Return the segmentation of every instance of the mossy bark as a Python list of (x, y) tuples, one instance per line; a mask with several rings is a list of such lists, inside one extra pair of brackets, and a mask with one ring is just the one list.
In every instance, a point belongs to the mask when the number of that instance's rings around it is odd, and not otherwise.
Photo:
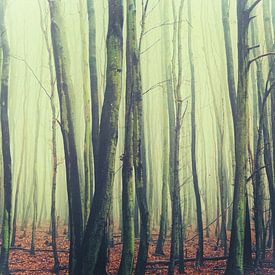
[(247, 150), (248, 146), (247, 142), (248, 122), (247, 124), (248, 114), (248, 73), (249, 67), (248, 30), (250, 19), (250, 14), (251, 10), (246, 6), (247, 1), (243, 0), (239, 0), (237, 3), (238, 37), (238, 77), (237, 100), (237, 117), (235, 127), (236, 132), (235, 135), (235, 160), (236, 164), (234, 189), (233, 208), (233, 214), (229, 258), (227, 264), (226, 274), (244, 274), (244, 242), (246, 218), (246, 189), (247, 167)]
[(81, 254), (81, 259), (78, 263), (78, 274), (96, 274), (96, 265), (99, 258), (99, 251), (104, 238), (108, 215), (109, 215), (114, 178), (115, 168), (115, 158), (118, 135), (118, 119), (121, 95), (122, 75), (122, 60), (123, 40), (122, 36), (123, 20), (123, 8), (121, 0), (109, 0), (109, 22), (107, 38), (107, 60), (106, 83), (106, 87), (102, 112), (98, 144), (97, 160), (98, 166), (95, 170), (95, 191), (91, 209), (84, 237)]
[[(255, 235), (256, 241), (256, 253), (255, 264), (256, 266), (261, 265), (264, 258), (264, 224), (264, 207), (263, 203), (264, 199), (264, 174), (260, 167), (264, 166), (264, 154), (269, 154), (268, 159), (271, 158), (271, 152), (264, 151), (263, 155), (260, 149), (270, 145), (265, 145), (268, 141), (266, 137), (270, 135), (266, 133), (267, 117), (267, 111), (265, 94), (264, 90), (263, 71), (261, 61), (256, 63), (257, 72), (256, 70), (256, 87), (254, 92), (258, 94), (258, 105), (256, 100), (256, 104), (255, 109), (256, 114), (259, 113), (259, 118), (258, 116), (259, 123), (257, 128), (257, 122), (255, 122), (254, 131), (255, 131), (254, 158), (254, 165), (253, 169), (255, 174), (253, 178), (254, 206)], [(257, 32), (258, 34), (257, 24), (253, 22), (252, 27), (252, 42), (254, 46), (257, 41)], [(254, 57), (257, 57), (257, 52), (258, 51), (254, 50)], [(273, 166), (270, 162), (267, 166)], [(263, 136), (263, 129), (265, 133)], [(266, 171), (268, 172), (268, 167)], [(257, 115), (256, 118), (257, 121)]]
[(133, 96), (135, 88), (135, 80), (133, 71), (135, 59), (135, 52), (136, 14), (136, 5), (135, 0), (127, 0), (127, 30), (126, 53), (126, 65), (127, 69), (126, 76), (126, 96), (125, 129), (125, 139), (122, 174), (122, 204), (123, 226), (123, 245), (122, 256), (119, 270), (119, 274), (125, 275), (132, 274), (134, 257), (134, 184), (133, 150)]
[[(273, 239), (273, 252), (272, 261), (275, 266), (275, 182), (274, 178), (275, 168), (275, 88), (273, 87), (270, 94), (271, 94), (271, 137), (270, 142), (271, 140), (271, 145), (266, 145), (269, 147), (268, 150), (271, 150), (271, 156), (267, 158), (269, 158), (269, 174), (273, 173), (272, 181), (272, 185), (269, 186), (271, 202), (272, 213)], [(271, 7), (273, 12), (275, 4), (271, 1), (264, 0), (263, 3), (263, 15), (264, 27), (265, 41), (266, 47), (268, 52), (274, 52), (275, 48), (275, 43), (272, 39), (272, 33), (275, 34), (275, 25), (272, 29), (272, 22), (275, 23), (274, 15), (271, 11)], [(269, 68), (273, 68), (270, 73), (270, 83), (274, 83), (275, 79), (275, 73), (274, 64), (275, 60), (273, 55), (268, 58)], [(272, 8), (270, 3), (272, 2)], [(273, 170), (272, 168), (273, 165)]]
[(56, 75), (58, 95), (59, 98), (61, 122), (60, 122), (63, 139), (66, 169), (68, 201), (69, 205), (70, 243), (70, 253), (69, 272), (72, 274), (77, 274), (77, 269), (76, 264), (80, 253), (82, 240), (83, 228), (82, 210), (80, 190), (79, 175), (77, 154), (76, 145), (75, 132), (73, 120), (74, 115), (72, 107), (73, 103), (73, 87), (70, 72), (69, 55), (65, 28), (62, 16), (61, 6), (63, 1), (58, 0), (56, 1), (49, 1), (51, 24), (51, 33), (54, 59)]
[(96, 165), (96, 156), (98, 149), (99, 127), (100, 116), (99, 107), (99, 97), (97, 73), (96, 45), (96, 22), (95, 17), (94, 0), (87, 0), (88, 23), (89, 25), (89, 60), (90, 78), (91, 100), (92, 124), (92, 140), (93, 148), (94, 162)]
[(83, 91), (84, 113), (85, 126), (84, 133), (84, 175), (85, 179), (84, 194), (84, 206), (83, 204), (84, 212), (84, 225), (86, 225), (89, 213), (90, 207), (90, 197), (91, 193), (90, 190), (92, 183), (92, 159), (91, 136), (91, 95), (89, 87), (89, 70), (88, 47), (88, 40), (86, 35), (87, 33), (86, 28), (87, 24), (86, 9), (86, 0), (79, 0), (80, 29), (81, 42), (82, 67)]
[[(183, 73), (182, 66), (182, 21), (184, 0), (180, 1), (180, 7), (178, 13), (178, 17), (176, 13), (175, 1), (173, 1), (174, 30), (173, 31), (173, 45), (172, 70), (174, 88), (176, 110), (174, 142), (174, 154), (173, 165), (174, 169), (173, 173), (172, 198), (172, 225), (171, 240), (170, 261), (168, 269), (168, 274), (174, 274), (174, 269), (175, 263), (177, 258), (179, 258), (180, 264), (180, 272), (184, 272), (183, 253), (183, 244), (181, 204), (181, 200), (179, 170), (180, 159), (179, 155), (180, 151), (180, 140), (182, 124), (182, 102), (182, 90), (181, 92), (182, 84), (182, 77)], [(176, 59), (178, 62), (178, 69), (176, 74)]]
[[(52, 172), (51, 176), (52, 180), (51, 197), (51, 233), (52, 245), (54, 261), (53, 271), (57, 272), (59, 269), (59, 261), (57, 251), (57, 244), (56, 240), (57, 236), (56, 211), (56, 199), (57, 177), (58, 162), (57, 157), (57, 123), (56, 101), (56, 95), (54, 70), (54, 66), (52, 53), (50, 43), (49, 35), (43, 21), (42, 9), (39, 1), (40, 15), (40, 25), (46, 45), (47, 52), (48, 56), (48, 62), (50, 77), (50, 86), (51, 88), (50, 101), (52, 120), (51, 127), (52, 125), (52, 131), (51, 135), (52, 141)], [(43, 199), (45, 203), (45, 191), (44, 193)], [(43, 201), (42, 206), (43, 208)], [(41, 214), (42, 216), (42, 209)], [(41, 216), (40, 219), (41, 222)]]
[(145, 273), (145, 270), (147, 261), (150, 233), (150, 218), (147, 200), (147, 176), (146, 153), (145, 143), (144, 122), (143, 102), (142, 95), (142, 80), (140, 58), (140, 52), (144, 28), (145, 11), (143, 6), (143, 13), (141, 25), (142, 32), (139, 45), (137, 43), (137, 36), (136, 29), (133, 33), (133, 57), (133, 66), (132, 70), (135, 84), (133, 96), (133, 152), (134, 160), (135, 182), (136, 197), (139, 209), (140, 217), (140, 240), (137, 261), (135, 270), (135, 274), (140, 275)]
[(2, 55), (3, 59), (2, 63), (1, 86), (1, 94), (0, 98), (1, 108), (1, 117), (2, 149), (3, 160), (4, 186), (4, 208), (3, 212), (2, 233), (2, 242), (0, 258), (0, 274), (3, 275), (9, 274), (9, 268), (8, 266), (11, 232), (12, 188), (11, 156), (10, 149), (10, 134), (9, 125), (8, 110), (9, 88), (10, 64), (10, 51), (6, 27), (5, 22), (5, 7), (4, 0), (0, 0), (0, 26)]

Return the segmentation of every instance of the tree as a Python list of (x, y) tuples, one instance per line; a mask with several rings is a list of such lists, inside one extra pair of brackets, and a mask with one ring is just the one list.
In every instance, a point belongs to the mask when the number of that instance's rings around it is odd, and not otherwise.
[[(97, 161), (97, 157), (99, 132), (100, 112), (99, 100), (98, 77), (97, 67), (96, 38), (96, 25), (94, 5), (94, 0), (87, 0), (88, 25), (89, 35), (89, 61), (90, 83), (91, 104), (92, 124), (92, 130), (91, 128), (92, 136), (92, 146), (93, 152), (94, 168), (95, 172)], [(92, 201), (93, 191), (92, 177), (91, 176), (90, 197), (90, 205)]]
[[(173, 177), (174, 181), (172, 187), (172, 223), (171, 242), (170, 259), (168, 271), (168, 274), (174, 274), (174, 269), (176, 258), (179, 257), (180, 259), (180, 272), (184, 272), (183, 253), (183, 244), (182, 223), (180, 187), (179, 169), (179, 163), (180, 159), (179, 155), (180, 143), (180, 138), (182, 125), (182, 121), (184, 116), (182, 109), (183, 102), (181, 96), (182, 98), (182, 73), (183, 75), (182, 66), (182, 22), (184, 2), (183, 0), (180, 3), (179, 13), (177, 18), (176, 12), (175, 1), (173, 1), (174, 28), (173, 33), (173, 54), (172, 61), (173, 71), (172, 73), (173, 77), (174, 91), (175, 97), (176, 113), (174, 143), (174, 161), (173, 168), (174, 166)], [(176, 75), (176, 56), (178, 63), (178, 70)]]
[(82, 61), (83, 88), (84, 113), (85, 126), (84, 149), (84, 174), (85, 178), (84, 197), (84, 226), (86, 224), (88, 217), (90, 206), (91, 194), (92, 194), (91, 190), (93, 181), (92, 168), (92, 159), (91, 136), (91, 95), (89, 87), (89, 73), (88, 48), (87, 50), (88, 43), (86, 35), (86, 23), (87, 25), (86, 18), (86, 0), (79, 0), (80, 29), (81, 41), (82, 49), (81, 47)]
[(1, 106), (1, 122), (2, 144), (3, 163), (4, 183), (4, 210), (2, 226), (2, 242), (0, 258), (0, 274), (4, 275), (9, 274), (9, 270), (8, 266), (11, 232), (12, 189), (12, 179), (11, 164), (10, 141), (10, 136), (9, 123), (8, 110), (9, 88), (10, 66), (10, 50), (6, 27), (5, 22), (5, 7), (4, 0), (0, 0), (0, 25), (2, 57), (3, 57), (2, 65), (1, 86), (1, 94), (0, 98)]
[(139, 40), (139, 44), (137, 44), (137, 36), (136, 32), (133, 33), (134, 37), (132, 37), (135, 42), (133, 46), (133, 61), (134, 59), (133, 76), (135, 79), (135, 88), (133, 96), (133, 148), (134, 160), (135, 182), (135, 187), (140, 216), (140, 238), (138, 254), (135, 272), (136, 275), (140, 275), (145, 273), (145, 270), (147, 261), (150, 233), (150, 217), (147, 200), (147, 172), (146, 153), (145, 144), (144, 121), (144, 116), (142, 86), (142, 82), (141, 65), (140, 61), (143, 35), (145, 30), (145, 20), (146, 18), (149, 0), (147, 0), (144, 5), (143, 0), (142, 3), (141, 33)]
[[(170, 63), (169, 57), (170, 59), (169, 42), (169, 34), (167, 28), (163, 27), (161, 31), (162, 37), (164, 38), (164, 42), (162, 43), (161, 48), (166, 54), (163, 55), (161, 63), (164, 76), (166, 80), (166, 84), (164, 89), (163, 98), (163, 119), (164, 123), (163, 140), (163, 167), (162, 184), (161, 207), (160, 226), (157, 244), (155, 252), (156, 255), (164, 255), (163, 248), (167, 233), (168, 229), (168, 201), (169, 183), (171, 175), (169, 165), (170, 161), (169, 150), (169, 143), (170, 139), (169, 135), (169, 115), (168, 94), (172, 94), (173, 92), (171, 88)], [(160, 9), (160, 13), (162, 21), (165, 22), (168, 16), (167, 14), (169, 10), (168, 9), (163, 2)]]
[[(192, 135), (191, 146), (192, 166), (192, 170), (194, 190), (195, 194), (197, 211), (197, 228), (199, 236), (199, 241), (197, 253), (197, 265), (200, 266), (203, 264), (203, 224), (202, 217), (201, 202), (199, 186), (197, 171), (196, 158), (196, 109), (195, 111), (196, 105), (196, 100), (195, 102), (196, 97), (195, 76), (194, 66), (193, 62), (192, 41), (192, 32), (190, 26), (188, 29), (188, 39), (189, 59), (191, 75), (191, 119)], [(188, 19), (192, 26), (191, 5), (191, 0), (188, 3)]]
[(132, 274), (134, 255), (134, 178), (133, 155), (133, 97), (136, 87), (136, 82), (134, 74), (135, 50), (136, 40), (135, 42), (136, 24), (136, 0), (127, 0), (127, 30), (126, 53), (126, 88), (125, 135), (125, 139), (122, 174), (122, 204), (123, 226), (122, 235), (123, 233), (123, 245), (122, 256), (119, 270), (119, 274)]
[(228, 258), (226, 274), (243, 274), (243, 266), (244, 244), (246, 217), (246, 201), (247, 155), (247, 150), (248, 146), (247, 141), (247, 132), (248, 128), (247, 124), (248, 112), (248, 72), (250, 63), (249, 59), (248, 38), (248, 29), (251, 18), (250, 19), (251, 13), (259, 1), (257, 1), (249, 7), (247, 7), (247, 1), (243, 0), (237, 2), (238, 37), (238, 77), (237, 100), (237, 118), (235, 128), (235, 160), (236, 164), (234, 190), (232, 227), (232, 231), (230, 243), (229, 258)]
[(42, 31), (46, 46), (48, 57), (48, 62), (50, 77), (50, 88), (51, 86), (50, 95), (50, 103), (52, 115), (51, 118), (52, 133), (51, 137), (52, 141), (52, 179), (51, 202), (51, 232), (53, 253), (54, 261), (54, 265), (53, 270), (58, 272), (59, 268), (59, 261), (57, 252), (56, 231), (56, 198), (57, 176), (57, 170), (58, 166), (57, 155), (57, 121), (56, 102), (55, 104), (56, 96), (56, 92), (54, 70), (54, 66), (52, 53), (49, 36), (47, 29), (48, 28), (44, 25), (48, 23), (43, 22), (43, 17), (41, 5), (39, 0), (38, 1), (40, 13), (40, 26)]
[(73, 100), (73, 87), (70, 72), (69, 55), (66, 34), (61, 10), (62, 0), (56, 1), (49, 1), (51, 24), (51, 34), (57, 84), (57, 86), (60, 108), (60, 115), (61, 119), (60, 123), (64, 146), (65, 162), (66, 166), (67, 188), (69, 209), (70, 241), (70, 261), (69, 265), (70, 273), (77, 274), (76, 263), (79, 256), (81, 247), (83, 230), (82, 208), (81, 203), (78, 164), (75, 137), (75, 131), (73, 121), (73, 112), (72, 108)]
[(103, 239), (110, 207), (114, 177), (115, 160), (115, 156), (117, 144), (118, 117), (121, 95), (122, 59), (123, 41), (122, 37), (123, 19), (123, 6), (121, 0), (109, 0), (109, 21), (107, 39), (107, 60), (106, 87), (102, 112), (98, 144), (97, 161), (100, 165), (95, 171), (95, 191), (90, 213), (83, 241), (81, 258), (78, 263), (78, 267), (82, 274), (96, 274), (95, 270), (99, 252)]
[[(275, 113), (274, 109), (275, 103), (275, 90), (274, 85), (271, 89), (271, 137), (270, 141), (272, 146), (268, 145), (268, 150), (272, 149), (270, 158), (268, 158), (268, 169), (269, 167), (270, 180), (272, 180), (272, 186), (269, 187), (270, 193), (272, 213), (272, 217), (273, 235), (273, 256), (272, 260), (275, 265), (275, 202), (274, 204), (275, 198), (275, 184), (274, 177), (275, 169), (274, 171), (275, 165)], [(275, 31), (272, 29), (271, 14), (271, 10), (270, 1), (264, 0), (263, 3), (263, 18), (264, 24), (265, 44), (268, 51), (271, 51), (275, 49), (275, 43), (270, 34)], [(269, 55), (268, 60), (269, 68), (272, 68), (269, 75), (272, 85), (275, 80), (274, 60), (274, 56)], [(273, 171), (272, 169), (272, 158), (273, 159)], [(271, 178), (272, 170), (273, 172), (273, 177)], [(270, 155), (269, 151), (266, 153)], [(275, 29), (275, 26), (272, 27)]]

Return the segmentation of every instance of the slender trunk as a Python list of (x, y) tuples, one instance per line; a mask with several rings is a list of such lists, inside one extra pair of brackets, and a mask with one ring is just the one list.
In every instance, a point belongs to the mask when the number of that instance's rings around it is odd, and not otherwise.
[(89, 59), (90, 79), (91, 99), (92, 121), (92, 141), (95, 167), (97, 162), (97, 157), (96, 157), (98, 150), (99, 126), (100, 117), (99, 108), (99, 97), (97, 71), (96, 45), (96, 28), (95, 11), (94, 6), (95, 0), (87, 0), (88, 24), (89, 22)]
[(9, 270), (8, 265), (9, 257), (11, 225), (12, 191), (12, 180), (11, 165), (10, 142), (10, 133), (9, 126), (8, 109), (9, 87), (10, 63), (10, 51), (6, 27), (5, 22), (5, 13), (4, 0), (0, 0), (0, 26), (1, 40), (3, 59), (2, 64), (1, 87), (1, 94), (0, 98), (1, 104), (1, 124), (2, 140), (2, 144), (4, 183), (4, 210), (2, 228), (2, 242), (0, 258), (0, 274), (9, 274)]
[[(12, 235), (11, 246), (15, 246), (16, 240), (17, 221), (18, 213), (18, 206), (19, 198), (18, 200), (19, 195), (20, 181), (21, 181), (23, 166), (25, 158), (24, 157), (24, 152), (26, 155), (26, 147), (25, 149), (26, 142), (25, 131), (26, 127), (23, 127), (23, 138), (21, 150), (20, 163), (18, 174), (16, 181), (16, 187), (14, 203), (13, 223), (12, 226)], [(26, 105), (26, 98), (25, 96), (23, 103), (23, 125), (25, 125), (26, 119), (25, 117), (26, 113), (25, 109)]]
[(76, 145), (74, 124), (73, 123), (73, 112), (72, 108), (73, 102), (73, 87), (70, 72), (69, 56), (67, 40), (61, 9), (61, 1), (49, 1), (51, 24), (51, 31), (52, 43), (55, 67), (60, 109), (61, 122), (60, 122), (63, 139), (66, 169), (67, 185), (70, 225), (70, 253), (69, 270), (71, 274), (77, 274), (76, 264), (80, 254), (83, 230), (83, 225), (81, 199), (80, 190), (78, 165)]
[[(272, 30), (271, 12), (271, 8), (270, 3), (272, 2), (272, 8), (274, 12), (274, 5), (273, 1), (267, 1), (263, 1), (263, 16), (264, 26), (265, 42), (267, 50), (271, 52), (275, 50), (275, 43), (272, 39), (272, 33), (275, 34), (275, 25)], [(268, 148), (271, 149), (270, 168), (271, 172), (273, 167), (273, 176), (275, 172), (275, 89), (273, 86), (271, 93), (271, 138), (270, 140), (272, 145)], [(275, 182), (274, 177), (272, 177), (272, 187), (270, 184), (270, 196), (272, 203), (271, 202), (272, 208), (272, 215), (273, 237), (273, 253), (272, 260), (275, 265)], [(270, 83), (274, 83), (275, 79), (274, 61), (274, 57), (270, 56), (268, 59), (269, 64), (269, 68), (273, 68), (270, 73)], [(273, 24), (274, 22), (274, 14), (273, 16)], [(267, 125), (266, 123), (266, 128), (268, 128)], [(272, 161), (273, 158), (273, 163)]]
[[(37, 162), (38, 158), (38, 141), (40, 133), (40, 122), (41, 116), (39, 102), (40, 104), (40, 93), (38, 96), (36, 114), (37, 112), (36, 129), (36, 135), (34, 145), (34, 154), (33, 175), (33, 208), (32, 229), (32, 233), (31, 246), (30, 253), (34, 255), (35, 253), (35, 244), (36, 234), (37, 220), (38, 200), (37, 196), (38, 196), (37, 188), (38, 180)], [(38, 91), (41, 92), (41, 91), (42, 90)]]
[(133, 95), (135, 86), (135, 82), (132, 68), (133, 68), (135, 45), (136, 19), (136, 5), (135, 0), (127, 0), (127, 31), (126, 54), (126, 62), (127, 66), (126, 79), (126, 97), (125, 130), (125, 139), (122, 174), (122, 203), (123, 225), (123, 245), (122, 256), (119, 270), (119, 274), (125, 275), (132, 274), (134, 257), (134, 186), (133, 151)]
[(168, 184), (169, 176), (168, 147), (168, 142), (167, 121), (167, 117), (164, 118), (166, 126), (165, 128), (164, 126), (164, 131), (163, 152), (163, 167), (162, 188), (162, 195), (161, 211), (160, 222), (160, 226), (157, 244), (155, 252), (155, 254), (160, 255), (164, 255), (163, 248), (164, 243), (166, 238), (168, 222)]
[(247, 2), (246, 0), (239, 0), (237, 3), (238, 37), (238, 80), (237, 103), (237, 118), (235, 126), (236, 133), (235, 134), (235, 158), (236, 164), (234, 189), (233, 208), (232, 231), (230, 245), (229, 258), (227, 264), (226, 274), (243, 274), (244, 271), (243, 266), (244, 244), (246, 216), (246, 188), (247, 166), (247, 139), (248, 127), (247, 123), (248, 113), (248, 75), (249, 67), (248, 30), (250, 19), (250, 14), (252, 10), (246, 6)]
[(89, 88), (89, 81), (88, 46), (88, 42), (86, 36), (86, 24), (87, 24), (85, 15), (86, 5), (86, 0), (79, 0), (79, 8), (80, 26), (81, 44), (82, 64), (83, 86), (84, 115), (85, 125), (84, 148), (84, 174), (85, 178), (84, 197), (84, 225), (86, 225), (88, 217), (90, 206), (90, 193), (91, 195), (90, 188), (92, 183), (91, 164), (92, 157), (91, 156), (91, 151), (92, 153), (90, 142), (91, 144), (91, 94)]
[[(179, 169), (179, 161), (180, 139), (183, 115), (182, 112), (182, 92), (181, 94), (182, 83), (182, 23), (184, 0), (180, 1), (180, 6), (178, 16), (176, 14), (175, 1), (173, 1), (174, 28), (173, 35), (173, 56), (172, 61), (173, 71), (174, 87), (174, 91), (176, 102), (176, 114), (174, 142), (174, 161), (173, 165), (174, 169), (173, 173), (172, 200), (172, 229), (171, 238), (170, 261), (168, 269), (168, 274), (174, 274), (174, 269), (176, 258), (180, 257), (180, 272), (182, 273), (184, 270), (183, 252), (181, 251), (183, 248), (182, 244), (183, 242), (182, 226), (181, 205)], [(175, 72), (176, 56), (176, 52), (177, 54), (178, 68), (177, 77)]]
[(114, 178), (115, 158), (118, 134), (118, 118), (121, 95), (122, 61), (123, 40), (122, 38), (123, 16), (123, 8), (121, 0), (109, 0), (109, 22), (107, 40), (107, 61), (106, 88), (102, 112), (98, 145), (97, 162), (101, 164), (95, 171), (95, 192), (83, 242), (81, 259), (78, 263), (78, 270), (81, 270), (81, 273), (86, 275), (95, 274), (96, 263), (99, 257), (100, 246), (103, 242), (107, 220), (109, 214)]
[[(203, 226), (202, 215), (201, 202), (199, 186), (197, 171), (196, 156), (196, 112), (195, 107), (196, 109), (196, 104), (195, 100), (196, 98), (195, 75), (193, 60), (192, 43), (192, 34), (190, 26), (188, 29), (188, 38), (189, 58), (191, 77), (191, 116), (192, 137), (191, 144), (192, 168), (193, 180), (195, 196), (196, 200), (197, 216), (197, 228), (199, 236), (199, 240), (197, 253), (196, 257), (197, 257), (196, 265), (200, 267), (203, 263)], [(188, 20), (192, 26), (191, 5), (191, 1), (189, 1), (188, 8)]]

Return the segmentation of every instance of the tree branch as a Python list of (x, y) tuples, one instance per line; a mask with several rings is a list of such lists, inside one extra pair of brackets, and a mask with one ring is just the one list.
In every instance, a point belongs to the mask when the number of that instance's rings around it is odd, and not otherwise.
[(248, 12), (251, 13), (254, 8), (261, 2), (261, 0), (257, 0), (248, 8)]
[(164, 80), (159, 82), (155, 84), (145, 91), (142, 95), (144, 95), (151, 91), (152, 90), (163, 85), (163, 84), (169, 82), (167, 81), (171, 81), (171, 79), (166, 79), (168, 80)]
[(258, 56), (251, 60), (250, 60), (248, 65), (250, 66), (253, 62), (257, 61), (257, 60), (267, 56), (274, 56), (275, 54), (275, 52), (268, 52), (270, 53), (266, 53)]
[(252, 46), (248, 48), (249, 51), (260, 47), (260, 45), (254, 45), (256, 46)]
[(161, 38), (160, 38), (153, 43), (147, 48), (141, 52), (140, 51), (140, 55), (144, 54), (146, 52), (156, 45), (159, 41), (160, 43)]
[(33, 75), (42, 89), (49, 98), (50, 100), (51, 98), (51, 96), (43, 85), (39, 78), (37, 76), (32, 68), (27, 62), (26, 60), (20, 57), (15, 57), (17, 56), (10, 55), (10, 57), (14, 58), (16, 60), (23, 62), (29, 70)]

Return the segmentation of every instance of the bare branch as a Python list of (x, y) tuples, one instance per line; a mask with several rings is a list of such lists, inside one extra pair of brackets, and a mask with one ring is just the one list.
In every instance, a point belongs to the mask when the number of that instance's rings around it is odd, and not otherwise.
[(248, 65), (250, 66), (251, 64), (259, 59), (264, 58), (262, 57), (273, 56), (275, 55), (275, 52), (268, 52), (270, 53), (266, 53), (258, 56), (251, 60), (250, 60)]
[(252, 46), (248, 48), (249, 51), (260, 47), (260, 45), (254, 45), (256, 46)]
[(145, 91), (142, 95), (145, 95), (146, 94), (152, 90), (158, 87), (161, 87), (163, 84), (169, 82), (167, 81), (171, 81), (171, 79), (166, 79), (168, 80), (164, 80), (159, 82), (155, 84)]
[(140, 55), (144, 54), (146, 52), (156, 45), (159, 41), (160, 43), (161, 38), (160, 38), (157, 40), (147, 48), (141, 52), (140, 51)]
[(51, 98), (51, 96), (43, 85), (39, 78), (38, 77), (35, 73), (31, 66), (30, 66), (26, 60), (20, 57), (15, 56), (11, 55), (9, 56), (15, 59), (24, 63), (29, 70), (33, 75), (42, 89), (49, 98), (50, 100)]
[(255, 171), (247, 178), (247, 182), (249, 182), (255, 175), (257, 173), (263, 169), (267, 167), (265, 166), (263, 166), (261, 167)]
[(147, 17), (151, 12), (152, 14), (152, 12), (158, 5), (160, 1), (161, 0), (157, 0), (155, 4), (151, 9), (151, 10), (148, 11), (146, 15)]
[(260, 0), (256, 0), (248, 9), (249, 10), (247, 10), (250, 14), (254, 8), (262, 1)]
[(188, 101), (185, 108), (185, 109), (183, 113), (180, 121), (181, 121), (180, 124), (180, 128), (182, 126), (183, 120), (185, 116), (188, 106)]

